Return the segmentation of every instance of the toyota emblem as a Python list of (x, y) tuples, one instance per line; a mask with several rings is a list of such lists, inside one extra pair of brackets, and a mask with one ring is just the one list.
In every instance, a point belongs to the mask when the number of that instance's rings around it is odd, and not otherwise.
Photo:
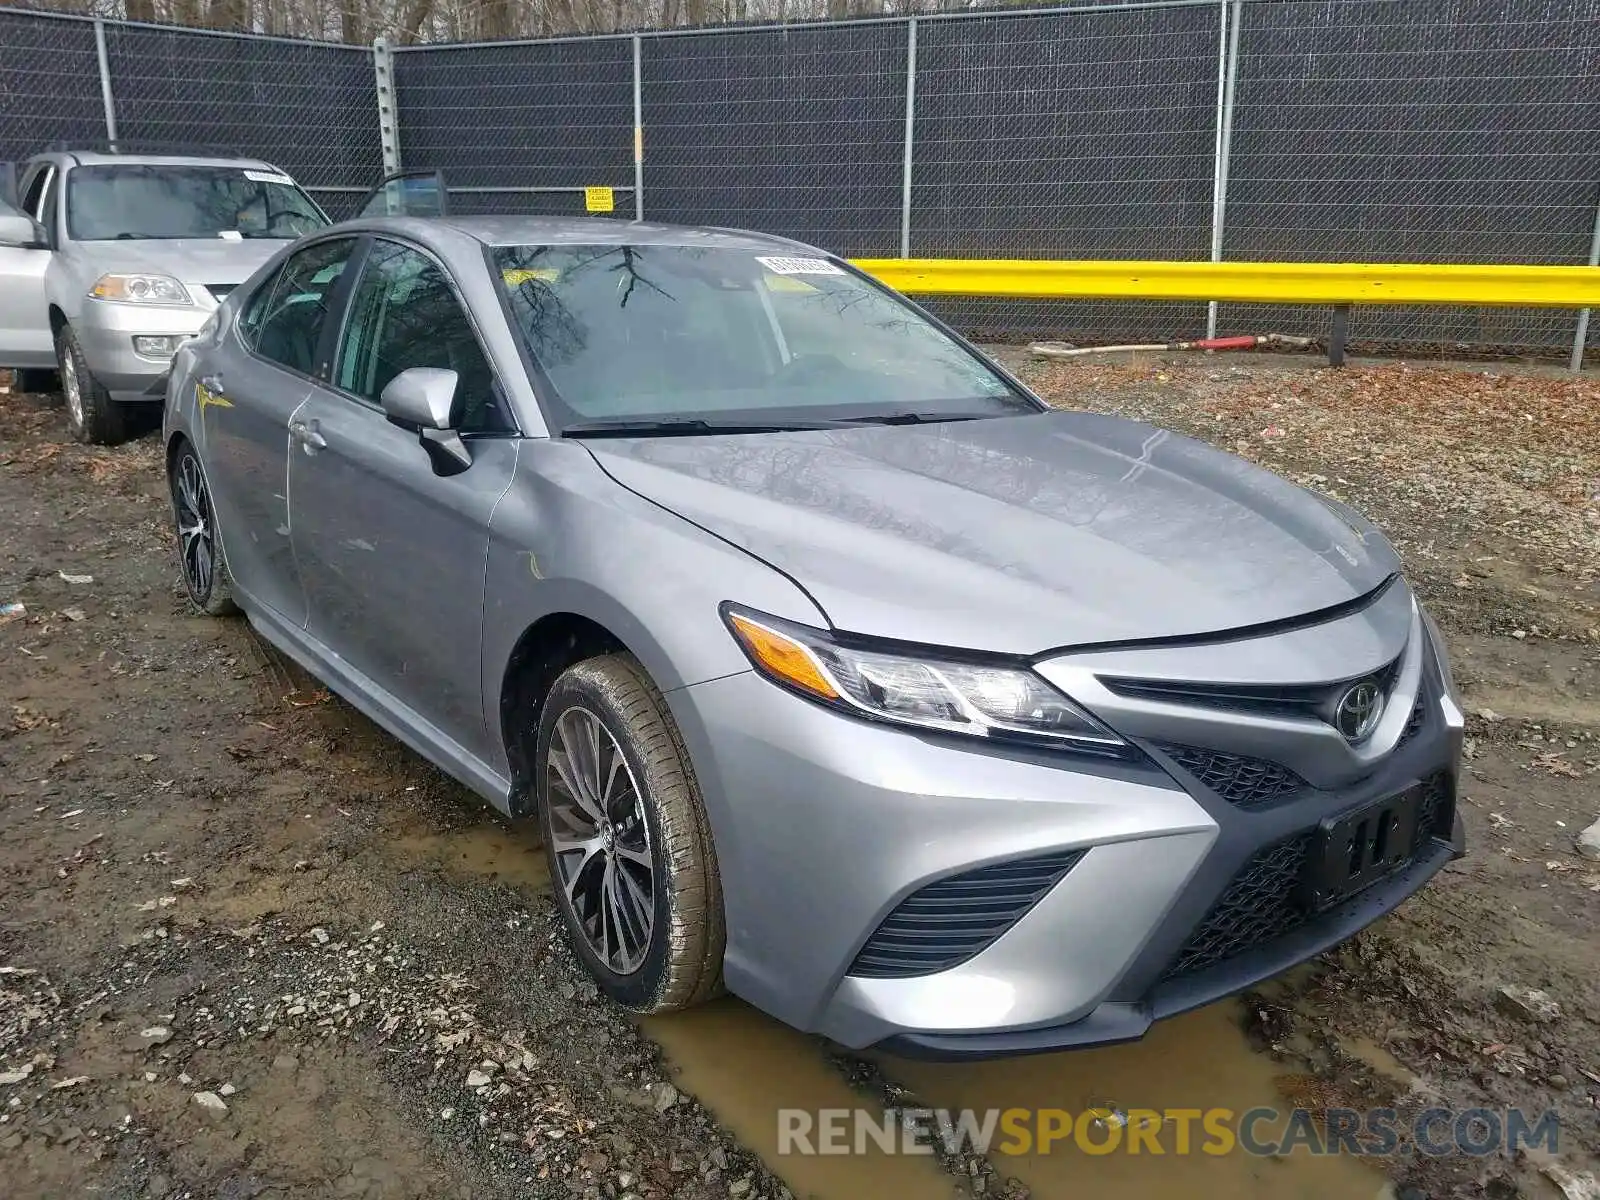
[(1375, 682), (1368, 680), (1352, 685), (1339, 700), (1335, 713), (1335, 727), (1348, 742), (1354, 743), (1368, 736), (1373, 730), (1382, 716), (1384, 705), (1382, 692)]

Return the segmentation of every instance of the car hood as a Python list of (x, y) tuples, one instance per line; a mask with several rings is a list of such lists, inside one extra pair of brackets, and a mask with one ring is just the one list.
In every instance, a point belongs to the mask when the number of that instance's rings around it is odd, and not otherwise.
[(1400, 568), (1389, 542), (1365, 520), (1233, 455), (1149, 425), (1088, 413), (1047, 413), (1034, 416), (829, 431), (589, 441), (591, 452), (616, 481), (782, 570), (812, 595), (831, 623), (843, 631), (1020, 655), (1075, 645), (1207, 634), (1300, 616), (1363, 596)]
[(91, 264), (96, 275), (117, 272), (145, 272), (172, 275), (184, 283), (235, 285), (245, 280), (274, 254), (288, 244), (287, 240), (267, 239), (234, 240), (221, 238), (109, 241), (77, 244), (86, 262)]

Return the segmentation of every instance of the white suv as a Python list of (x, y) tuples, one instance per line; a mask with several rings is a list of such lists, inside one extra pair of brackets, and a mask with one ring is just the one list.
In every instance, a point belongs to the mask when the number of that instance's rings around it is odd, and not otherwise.
[(74, 435), (84, 442), (111, 443), (127, 436), (130, 406), (161, 403), (171, 359), (181, 341), (195, 334), (229, 291), (255, 271), (285, 242), (330, 224), (326, 215), (290, 176), (268, 163), (252, 159), (141, 155), (62, 150), (38, 155), (21, 166), (18, 205), (0, 207), (0, 366), (20, 371), (23, 390), (45, 390), (57, 370)]

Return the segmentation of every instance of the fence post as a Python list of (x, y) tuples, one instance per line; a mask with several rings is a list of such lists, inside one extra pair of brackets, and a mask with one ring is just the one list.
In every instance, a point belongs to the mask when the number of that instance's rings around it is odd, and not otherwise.
[(93, 22), (105, 126), (109, 146), (114, 152), (117, 148), (118, 136), (116, 121), (114, 97), (109, 66), (109, 57), (105, 32), (104, 21), (98, 18)]
[[(1574, 373), (1581, 373), (1589, 326), (1591, 310), (1587, 309), (1580, 310), (1570, 360), (1570, 370)], [(1588, 260), (1588, 264), (1591, 268), (1600, 267), (1600, 204), (1597, 204), (1596, 214)]]
[[(1240, 31), (1242, 23), (1242, 0), (1219, 0), (1219, 46), (1210, 259), (1213, 263), (1222, 261), (1231, 142), (1237, 74)], [(1215, 300), (1208, 302), (1206, 334), (1208, 338), (1216, 338), (1218, 330), (1219, 304)]]
[(394, 80), (392, 51), (386, 38), (377, 37), (372, 44), (374, 71), (383, 172), (385, 176), (399, 172), (402, 168), (398, 132), (397, 98)]
[(904, 135), (903, 139), (902, 188), (899, 253), (902, 258), (910, 258), (910, 235), (914, 156), (914, 137), (917, 65), (917, 18), (913, 16), (907, 20), (907, 46)]
[(633, 136), (635, 221), (644, 221), (644, 176), (642, 86), (642, 37), (636, 33), (632, 38)]

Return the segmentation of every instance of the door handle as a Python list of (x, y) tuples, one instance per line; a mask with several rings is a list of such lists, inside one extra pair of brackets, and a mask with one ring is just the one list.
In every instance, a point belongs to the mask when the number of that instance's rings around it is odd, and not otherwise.
[(319, 433), (316, 421), (304, 421), (297, 420), (289, 422), (289, 430), (292, 437), (303, 445), (308, 453), (326, 446), (326, 439)]

